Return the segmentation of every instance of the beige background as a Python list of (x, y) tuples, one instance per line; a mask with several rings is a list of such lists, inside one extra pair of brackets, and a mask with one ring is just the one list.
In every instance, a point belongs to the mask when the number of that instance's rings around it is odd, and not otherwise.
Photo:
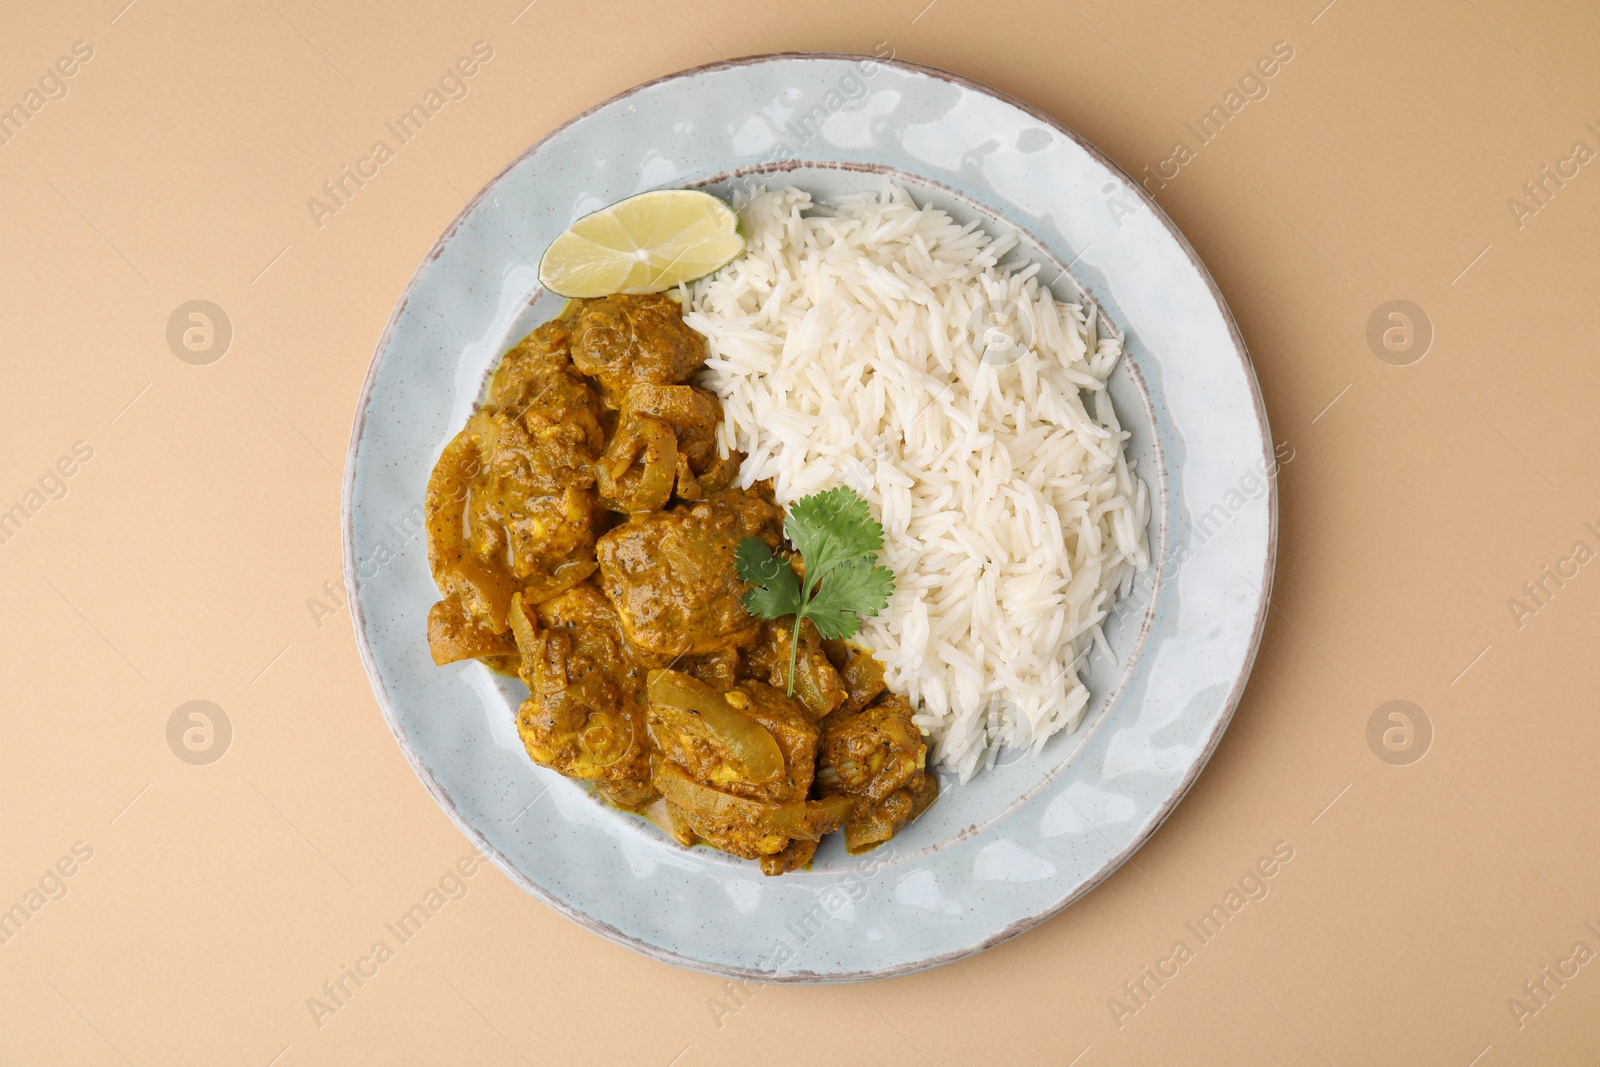
[[(1600, 803), (1594, 787), (1600, 564), (1589, 563), (1518, 618), (1507, 603), (1582, 542), (1600, 551), (1593, 408), (1600, 165), (1586, 166), (1519, 222), (1506, 201), (1583, 143), (1600, 152), (1600, 17), (1593, 4), (1470, 0), (1244, 0), (757, 4), (683, 0), (316, 4), (303, 0), (12, 2), (0, 41), (0, 104), (10, 106), (80, 40), (94, 55), (0, 152), (5, 379), (0, 394), (0, 510), (20, 502), (78, 441), (93, 452), (0, 548), (4, 707), (0, 908), (59, 889), (0, 950), (0, 1061), (9, 1064), (497, 1064), (1004, 1063), (1553, 1064), (1600, 1058), (1600, 962), (1558, 985), (1540, 972), (1600, 943)], [(486, 869), (319, 1028), (307, 1006), (470, 849), (412, 775), (375, 707), (338, 599), (340, 471), (359, 385), (381, 327), (412, 269), (470, 194), (556, 123), (637, 82), (725, 56), (791, 49), (892, 52), (993, 84), (1075, 127), (1132, 173), (1155, 163), (1280, 40), (1295, 57), (1158, 195), (1226, 293), (1255, 358), (1277, 442), (1288, 442), (1276, 600), (1253, 680), (1218, 753), (1182, 807), (1129, 866), (1053, 922), (979, 957), (914, 977), (856, 987), (729, 990), (721, 980), (669, 968), (585, 933)], [(495, 50), (472, 84), (319, 230), (305, 203), (478, 40)], [(1281, 840), (1295, 856), (1236, 919), (1131, 1016), (1108, 1006), (1251, 866)], [(1378, 360), (1365, 339), (1369, 315), (1392, 298), (1419, 304), (1436, 335), (1424, 360), (1400, 368)], [(208, 367), (175, 359), (164, 332), (173, 309), (194, 298), (215, 301), (233, 324), (232, 348)], [(165, 734), (175, 708), (195, 698), (216, 702), (234, 726), (226, 756), (205, 767), (179, 761)], [(1380, 760), (1366, 737), (1375, 708), (1412, 700), (1432, 724), (1431, 751), (1406, 767)], [(59, 883), (46, 875), (77, 843), (93, 857)], [(1544, 979), (1547, 1003), (1529, 1000), (1522, 983)]]

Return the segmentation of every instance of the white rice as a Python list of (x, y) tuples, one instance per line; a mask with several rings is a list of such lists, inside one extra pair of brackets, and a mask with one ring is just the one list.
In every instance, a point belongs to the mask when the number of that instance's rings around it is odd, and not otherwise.
[(903, 189), (890, 185), (880, 197), (847, 196), (815, 209), (808, 194), (793, 187), (757, 193), (740, 207), (749, 242), (746, 254), (684, 293), (687, 322), (709, 338), (711, 357), (701, 382), (724, 402), (723, 446), (746, 453), (742, 483), (773, 477), (780, 504), (843, 483), (866, 497), (886, 532), (885, 562), (897, 575), (887, 611), (865, 623), (858, 639), (884, 662), (892, 689), (911, 696), (937, 764), (967, 779), (1005, 748), (1040, 748), (1051, 735), (1077, 727), (1090, 696), (1078, 677), (1119, 588), (1146, 565), (1147, 489), (1132, 472), (1104, 382), (1121, 354), (1120, 340), (1097, 330), (1092, 311), (1059, 301), (1036, 279), (1037, 264), (1020, 269), (996, 265), (1016, 244), (914, 203)]

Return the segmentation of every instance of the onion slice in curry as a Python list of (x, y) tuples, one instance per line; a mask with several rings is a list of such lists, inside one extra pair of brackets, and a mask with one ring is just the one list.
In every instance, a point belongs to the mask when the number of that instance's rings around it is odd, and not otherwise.
[(803, 840), (816, 840), (840, 827), (853, 809), (857, 799), (849, 796), (835, 796), (812, 801), (800, 801), (777, 805), (729, 794), (697, 782), (677, 768), (657, 760), (652, 763), (653, 780), (665, 799), (687, 813), (708, 823), (743, 822), (774, 835)]
[(647, 692), (650, 703), (697, 713), (707, 729), (751, 782), (764, 783), (778, 780), (784, 773), (783, 754), (772, 734), (758, 723), (731, 706), (723, 696), (693, 676), (672, 670), (652, 670), (647, 677)]

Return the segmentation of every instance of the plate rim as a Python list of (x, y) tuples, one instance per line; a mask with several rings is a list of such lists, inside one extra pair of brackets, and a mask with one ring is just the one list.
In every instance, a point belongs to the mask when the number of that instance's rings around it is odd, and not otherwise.
[(693, 971), (780, 984), (832, 984), (890, 978), (948, 964), (982, 952), (1041, 925), (1100, 886), (1151, 839), (1194, 786), (1220, 744), (1249, 683), (1262, 642), (1275, 577), (1279, 522), (1278, 472), (1267, 478), (1267, 532), (1257, 607), (1243, 663), (1209, 737), (1182, 780), (1127, 845), (1056, 902), (957, 949), (900, 964), (854, 971), (767, 971), (708, 962), (633, 936), (558, 899), (526, 876), (465, 818), (422, 760), (397, 719), (366, 634), (364, 605), (360, 598), (353, 530), (356, 463), (379, 367), (393, 333), (425, 272), (479, 204), (506, 175), (562, 132), (599, 111), (656, 85), (745, 66), (778, 61), (869, 61), (940, 80), (999, 100), (1069, 139), (1135, 193), (1177, 243), (1205, 285), (1224, 322), (1248, 386), (1268, 461), (1276, 454), (1262, 391), (1246, 344), (1235, 319), (1212, 274), (1183, 233), (1152, 195), (1119, 165), (1068, 125), (1002, 90), (941, 68), (866, 53), (781, 51), (728, 58), (679, 70), (633, 85), (581, 111), (545, 133), (489, 178), (455, 215), (416, 266), (392, 308), (375, 345), (356, 402), (341, 485), (340, 524), (342, 566), (349, 616), (360, 659), (382, 716), (408, 764), (439, 807), (476, 848), (524, 891), (571, 922), (648, 957)]

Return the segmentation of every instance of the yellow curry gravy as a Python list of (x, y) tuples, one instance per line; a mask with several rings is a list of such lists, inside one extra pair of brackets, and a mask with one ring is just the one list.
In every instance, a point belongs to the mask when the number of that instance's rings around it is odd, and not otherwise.
[(791, 691), (788, 667), (794, 620), (764, 621), (747, 613), (733, 555), (740, 539), (753, 536), (793, 560), (770, 483), (736, 488), (740, 456), (718, 454), (719, 401), (688, 381), (707, 358), (704, 338), (684, 324), (678, 304), (664, 295), (617, 295), (577, 303), (503, 354), (483, 403), (439, 457), (426, 491), (429, 564), (442, 597), (429, 611), (427, 640), (437, 665), (473, 658), (523, 679), (531, 693), (518, 712), (518, 731), (533, 761), (590, 784), (609, 802), (631, 810), (651, 809), (684, 845), (702, 843), (759, 863), (768, 875), (807, 865), (821, 836), (841, 828), (853, 853), (887, 840), (937, 798), (937, 779), (925, 769), (927, 751), (906, 699), (887, 691), (882, 668), (870, 654), (820, 638), (808, 620), (801, 628)]

